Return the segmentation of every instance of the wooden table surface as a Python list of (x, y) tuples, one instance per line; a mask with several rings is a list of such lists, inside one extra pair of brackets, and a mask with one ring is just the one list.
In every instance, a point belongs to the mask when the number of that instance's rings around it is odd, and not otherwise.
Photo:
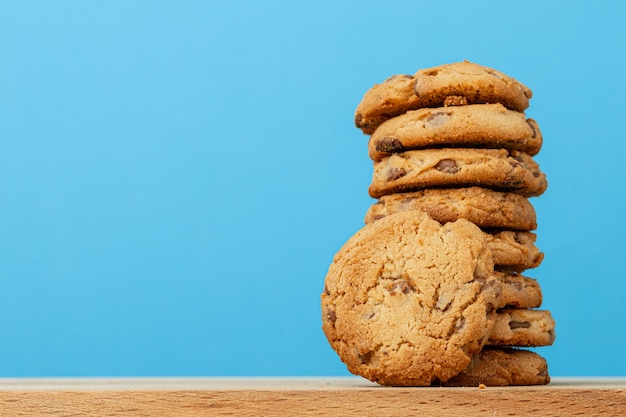
[(521, 387), (409, 388), (382, 387), (356, 377), (340, 378), (76, 378), (0, 379), (0, 416), (321, 416), (328, 415), (347, 416), (487, 416), (491, 417), (512, 416), (562, 416), (577, 415), (600, 416), (626, 416), (626, 378), (553, 378), (553, 382), (546, 386)]

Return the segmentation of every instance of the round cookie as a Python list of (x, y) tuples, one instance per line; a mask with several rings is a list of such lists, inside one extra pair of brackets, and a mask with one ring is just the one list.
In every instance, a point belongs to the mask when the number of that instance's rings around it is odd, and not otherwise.
[(436, 385), (463, 387), (475, 387), (482, 384), (488, 386), (513, 386), (544, 385), (550, 382), (547, 363), (545, 359), (536, 353), (531, 351), (518, 349), (485, 347), (479, 354), (475, 356), (469, 366), (459, 374), (445, 382)]
[(503, 191), (513, 192), (526, 196), (539, 196), (548, 188), (545, 174), (541, 172), (537, 163), (528, 155), (524, 153), (502, 149), (443, 148), (439, 149), (414, 150), (392, 155), (374, 163), (373, 179), (369, 189), (370, 196), (375, 198), (394, 193), (412, 191), (432, 187), (443, 187), (448, 188), (478, 186)]
[(497, 308), (515, 308), (520, 309), (537, 308), (541, 306), (542, 302), (542, 292), (540, 286), (536, 280), (528, 277), (513, 273), (504, 273), (496, 271), (493, 278), (501, 283), (502, 291), (500, 295), (500, 302)]
[(555, 322), (548, 310), (542, 310), (520, 309), (511, 308), (499, 311), (496, 317), (496, 322), (489, 336), (488, 345), (507, 346), (547, 346), (553, 344), (555, 337)]
[(519, 151), (532, 155), (537, 154), (541, 148), (543, 138), (537, 124), (533, 119), (527, 119), (523, 113), (512, 111), (499, 104), (476, 104), (472, 105), (440, 108), (425, 108), (408, 112), (388, 120), (381, 124), (371, 136), (368, 146), (368, 153), (371, 160), (378, 161), (393, 153), (400, 153), (404, 151), (434, 147), (502, 148)]
[(526, 197), (513, 193), (499, 192), (479, 187), (469, 187), (467, 188), (439, 189), (426, 189), (413, 192), (391, 194), (380, 197), (377, 202), (370, 207), (365, 216), (365, 224), (390, 214), (402, 211), (419, 210), (426, 212), (433, 218), (441, 223), (453, 221), (463, 217), (482, 228), (491, 228), (521, 230), (533, 230), (537, 228), (536, 211)]
[(492, 256), (483, 234), (477, 226), (463, 219), (442, 225), (424, 214), (404, 212), (391, 215), (365, 226), (350, 238), (336, 254), (325, 279), (325, 289), (321, 296), (323, 330), (331, 345), (351, 372), (384, 385), (429, 386), (434, 380), (445, 381), (465, 369), (484, 344), (493, 324), (496, 306), (500, 305), (501, 284), (493, 278)]
[(496, 269), (506, 271), (516, 271), (520, 272), (531, 268), (535, 268), (539, 266), (543, 260), (544, 255), (535, 244), (536, 236), (533, 232), (509, 231), (501, 231), (494, 233), (486, 233), (489, 248), (492, 252)]
[(499, 103), (515, 111), (522, 112), (527, 108), (532, 94), (531, 90), (514, 79), (494, 69), (465, 61), (418, 70), (414, 75), (398, 75), (391, 77), (367, 91), (356, 109), (354, 118), (356, 126), (366, 134), (371, 134), (385, 121), (408, 111), (426, 107), (437, 107), (489, 103)]

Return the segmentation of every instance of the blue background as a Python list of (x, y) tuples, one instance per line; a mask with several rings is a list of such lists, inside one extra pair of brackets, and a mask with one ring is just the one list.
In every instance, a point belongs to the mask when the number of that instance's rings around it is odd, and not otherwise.
[(372, 202), (367, 193), (373, 167), (367, 156), (367, 137), (353, 126), (353, 111), (367, 89), (395, 73), (414, 73), (417, 69), (466, 59), (501, 70), (529, 86), (535, 93), (527, 114), (538, 121), (546, 140), (536, 159), (550, 179), (547, 193), (532, 200), (539, 216), (538, 245), (547, 255), (541, 267), (526, 274), (540, 280), (545, 304), (557, 321), (557, 342), (539, 351), (548, 359), (552, 376), (625, 375), (626, 326), (621, 307), (626, 293), (624, 159), (626, 155), (625, 123), (626, 13), (623, 2), (467, 1), (309, 2), (269, 1), (58, 1), (1, 2), (0, 12), (0, 376), (253, 375), (344, 375), (348, 374), (322, 334), (319, 301), (326, 271), (334, 253), (362, 224), (364, 213)]

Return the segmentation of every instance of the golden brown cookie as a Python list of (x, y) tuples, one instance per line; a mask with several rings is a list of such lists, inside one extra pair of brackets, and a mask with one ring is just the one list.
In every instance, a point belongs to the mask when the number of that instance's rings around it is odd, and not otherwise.
[(419, 108), (418, 99), (414, 92), (414, 80), (412, 75), (399, 74), (390, 77), (379, 84), (375, 84), (371, 89), (366, 92), (363, 98), (357, 107), (354, 117), (355, 125), (365, 133), (370, 135), (384, 121), (405, 112), (410, 109), (415, 109)]
[(501, 287), (500, 302), (497, 308), (516, 308), (520, 309), (539, 308), (542, 303), (542, 292), (540, 286), (536, 280), (516, 273), (504, 273), (496, 271), (493, 278), (501, 283)]
[(534, 156), (541, 149), (542, 136), (537, 123), (532, 119), (527, 119), (523, 113), (512, 111), (499, 104), (476, 104), (472, 105), (440, 108), (427, 108), (411, 111), (388, 120), (381, 124), (372, 135), (369, 141), (368, 152), (371, 159), (377, 161), (393, 153), (400, 153), (405, 151), (433, 147), (503, 148), (520, 151)]
[(479, 187), (468, 187), (466, 188), (438, 189), (426, 189), (413, 192), (391, 194), (380, 197), (377, 202), (370, 207), (365, 216), (365, 223), (369, 223), (377, 219), (400, 211), (419, 210), (424, 211), (436, 220), (442, 223), (463, 218), (468, 220), (482, 228), (491, 228), (521, 230), (533, 230), (537, 228), (536, 211), (526, 197), (513, 193), (499, 192)]
[(477, 226), (463, 219), (442, 225), (428, 217), (425, 213), (401, 212), (366, 225), (348, 240), (337, 253), (325, 279), (325, 289), (321, 296), (323, 330), (333, 348), (351, 372), (384, 385), (427, 386), (436, 380), (445, 381), (464, 370), (482, 347), (491, 332), (496, 306), (500, 306), (501, 285), (494, 277), (492, 256), (484, 235)]
[(392, 155), (374, 163), (374, 170), (372, 182), (369, 188), (370, 197), (378, 198), (388, 194), (412, 191), (431, 187), (448, 188), (477, 186), (502, 191), (513, 192), (526, 196), (538, 196), (547, 189), (547, 180), (545, 174), (541, 172), (538, 165), (529, 155), (516, 151), (509, 151), (502, 149), (443, 148), (439, 149), (416, 150)]
[(544, 385), (550, 383), (550, 378), (546, 360), (535, 352), (519, 349), (485, 347), (479, 354), (475, 356), (469, 366), (459, 374), (445, 382), (433, 385), (476, 387), (480, 385), (491, 386), (511, 386)]
[(356, 109), (354, 118), (356, 126), (367, 134), (371, 134), (385, 121), (408, 111), (426, 107), (438, 107), (488, 103), (500, 103), (512, 110), (522, 112), (527, 108), (532, 94), (531, 90), (516, 80), (495, 69), (464, 61), (419, 70), (413, 75), (398, 75), (391, 77), (367, 91)]
[(506, 107), (519, 112), (525, 111), (529, 105), (529, 101), (532, 96), (531, 90), (523, 84), (501, 72), (491, 68), (467, 61), (441, 65), (417, 71), (414, 75), (415, 82), (414, 87), (414, 93), (420, 100), (420, 107), (437, 107), (446, 103), (454, 105), (461, 104), (500, 103)]
[(535, 244), (536, 236), (533, 232), (509, 231), (499, 231), (501, 232), (486, 233), (486, 237), (488, 242), (488, 246), (492, 252), (496, 269), (506, 271), (515, 271), (520, 272), (532, 268), (538, 267), (542, 262), (544, 255)]
[(553, 344), (555, 337), (555, 322), (548, 310), (539, 310), (510, 308), (499, 311), (496, 317), (496, 322), (489, 336), (488, 345), (525, 347), (536, 346), (547, 346)]

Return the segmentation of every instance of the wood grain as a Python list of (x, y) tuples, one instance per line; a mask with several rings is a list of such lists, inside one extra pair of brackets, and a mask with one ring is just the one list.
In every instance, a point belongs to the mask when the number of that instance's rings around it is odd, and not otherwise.
[(350, 417), (390, 415), (399, 416), (431, 415), (452, 416), (556, 416), (583, 415), (626, 416), (626, 379), (578, 379), (556, 378), (550, 385), (537, 387), (403, 388), (381, 387), (357, 378), (156, 378), (152, 379), (0, 379), (0, 416), (312, 416), (335, 415)]

